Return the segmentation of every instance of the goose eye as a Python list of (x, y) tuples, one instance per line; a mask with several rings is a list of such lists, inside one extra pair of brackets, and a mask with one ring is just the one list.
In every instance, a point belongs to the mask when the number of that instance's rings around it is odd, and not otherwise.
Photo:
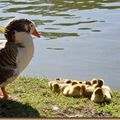
[(33, 27), (33, 25), (30, 25), (30, 27)]

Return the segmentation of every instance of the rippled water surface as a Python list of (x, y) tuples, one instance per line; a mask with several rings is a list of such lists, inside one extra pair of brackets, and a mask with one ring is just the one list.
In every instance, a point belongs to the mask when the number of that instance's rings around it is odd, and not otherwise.
[[(85, 80), (95, 78), (103, 78), (107, 84), (116, 89), (120, 88), (120, 0), (96, 0), (98, 1), (92, 0), (0, 0), (0, 25), (4, 26), (10, 21), (14, 18), (27, 18), (32, 20), (36, 23), (37, 27), (42, 34), (42, 37), (39, 39), (34, 37), (35, 48), (36, 48), (34, 57), (29, 65), (21, 75), (38, 76), (44, 76), (50, 79), (57, 77), (77, 79)], [(0, 39), (3, 39), (5, 37), (0, 33)]]

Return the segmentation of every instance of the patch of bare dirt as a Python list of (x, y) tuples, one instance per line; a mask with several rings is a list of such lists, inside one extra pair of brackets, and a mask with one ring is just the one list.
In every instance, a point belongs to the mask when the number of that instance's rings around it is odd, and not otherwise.
[(82, 108), (84, 109), (76, 110), (65, 109), (61, 110), (57, 113), (57, 117), (64, 117), (62, 118), (66, 117), (73, 118), (78, 118), (83, 117), (81, 118), (86, 117), (90, 117), (94, 118), (92, 117), (97, 118), (106, 118), (111, 117), (110, 113), (102, 112), (98, 112), (94, 110), (86, 109)]

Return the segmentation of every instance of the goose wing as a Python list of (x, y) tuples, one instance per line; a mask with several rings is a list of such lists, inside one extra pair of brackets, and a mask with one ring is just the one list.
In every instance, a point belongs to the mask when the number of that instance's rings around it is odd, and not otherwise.
[[(16, 61), (18, 52), (17, 45), (15, 43), (11, 42), (6, 42), (5, 46), (3, 48), (1, 47), (0, 52), (0, 84), (1, 84), (6, 81), (15, 74), (15, 70), (17, 67)], [(1, 46), (1, 45), (3, 44), (0, 45)]]

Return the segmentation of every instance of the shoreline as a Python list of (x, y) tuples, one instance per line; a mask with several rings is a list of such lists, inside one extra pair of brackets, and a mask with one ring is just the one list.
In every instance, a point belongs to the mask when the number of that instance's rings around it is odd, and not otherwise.
[(97, 104), (90, 101), (89, 99), (85, 98), (76, 98), (66, 97), (61, 94), (60, 95), (56, 94), (53, 93), (48, 86), (48, 79), (43, 77), (19, 77), (14, 81), (6, 87), (6, 89), (9, 93), (12, 96), (13, 100), (8, 100), (5, 102), (4, 100), (0, 100), (1, 111), (0, 114), (1, 117), (29, 117), (33, 117), (38, 118), (36, 117), (49, 118), (87, 118), (109, 118), (120, 117), (120, 95), (119, 91), (113, 90), (113, 95), (112, 102), (109, 104)]

